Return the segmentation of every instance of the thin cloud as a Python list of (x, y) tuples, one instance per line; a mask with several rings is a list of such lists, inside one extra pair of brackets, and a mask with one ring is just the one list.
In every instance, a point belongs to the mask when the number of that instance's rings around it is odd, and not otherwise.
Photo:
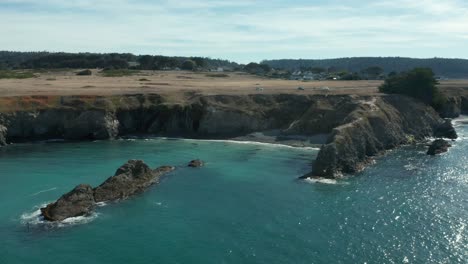
[(424, 0), (416, 2), (407, 0), (381, 1), (345, 1), (333, 1), (323, 4), (314, 4), (307, 1), (288, 3), (284, 1), (203, 1), (193, 0), (183, 1), (167, 0), (163, 1), (91, 0), (62, 1), (56, 0), (34, 1), (30, 0), (0, 0), (0, 15), (4, 24), (15, 26), (0, 27), (0, 34), (5, 37), (0, 39), (0, 50), (42, 50), (61, 51), (132, 52), (138, 54), (193, 55), (226, 58), (242, 62), (255, 61), (268, 58), (288, 57), (303, 58), (353, 56), (370, 56), (459, 57), (468, 53), (464, 43), (468, 34), (468, 6), (464, 2), (453, 0), (444, 1)]

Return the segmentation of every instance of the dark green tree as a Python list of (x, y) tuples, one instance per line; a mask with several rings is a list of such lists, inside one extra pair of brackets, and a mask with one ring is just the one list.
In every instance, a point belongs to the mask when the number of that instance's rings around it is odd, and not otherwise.
[(437, 109), (443, 106), (445, 102), (445, 97), (440, 92), (437, 87), (438, 83), (431, 68), (414, 68), (413, 70), (394, 75), (386, 79), (383, 85), (378, 88), (380, 92), (391, 94), (404, 94), (420, 100), (432, 106)]
[(148, 70), (153, 69), (154, 60), (153, 56), (147, 55), (142, 55), (144, 56), (140, 56), (138, 60), (141, 69)]
[(323, 73), (327, 71), (325, 68), (321, 67), (312, 67), (311, 70), (312, 73), (317, 74)]
[(271, 71), (271, 67), (269, 65), (265, 64), (260, 64), (253, 62), (252, 62), (244, 66), (244, 71), (245, 71), (252, 74), (257, 74), (262, 75)]
[(197, 65), (193, 60), (185, 60), (181, 65), (181, 69), (186, 70), (188, 70), (192, 71), (196, 69)]

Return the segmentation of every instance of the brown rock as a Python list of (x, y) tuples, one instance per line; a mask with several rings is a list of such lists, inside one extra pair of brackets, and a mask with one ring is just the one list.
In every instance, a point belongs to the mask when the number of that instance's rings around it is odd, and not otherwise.
[(448, 151), (448, 148), (451, 147), (451, 144), (445, 140), (443, 139), (438, 139), (434, 141), (433, 141), (428, 150), (427, 155), (435, 155), (443, 153)]
[(89, 214), (92, 210), (95, 204), (92, 187), (90, 185), (82, 184), (77, 186), (71, 191), (65, 194), (55, 202), (47, 205), (45, 208), (41, 208), (41, 212), (44, 218), (49, 221), (61, 221), (67, 218), (80, 216)]
[(155, 183), (159, 183), (159, 178), (165, 173), (174, 170), (174, 167), (166, 166), (153, 170), (148, 167), (142, 160), (129, 160), (126, 164), (122, 165), (116, 172), (115, 175), (109, 178), (99, 186), (94, 189), (94, 197), (97, 202), (118, 200), (119, 199), (124, 199), (135, 194), (143, 192), (146, 188)]
[(191, 167), (200, 167), (204, 166), (204, 162), (202, 160), (196, 159), (197, 160), (193, 160), (189, 162), (188, 166)]

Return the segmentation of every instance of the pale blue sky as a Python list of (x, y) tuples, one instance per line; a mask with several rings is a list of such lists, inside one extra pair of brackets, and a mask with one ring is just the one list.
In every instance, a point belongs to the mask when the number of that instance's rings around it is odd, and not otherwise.
[(188, 56), (205, 56), (228, 59), (240, 62), (259, 61), (263, 59), (286, 58), (329, 58), (359, 56), (399, 56), (424, 58), (431, 57), (455, 57), (468, 58), (468, 0), (410, 0), (356, 1), (352, 0), (336, 1), (281, 1), (277, 0), (263, 1), (168, 0), (162, 1), (139, 0), (135, 1), (125, 0), (0, 0), (0, 50), (90, 52), (129, 52), (137, 54), (154, 54)]

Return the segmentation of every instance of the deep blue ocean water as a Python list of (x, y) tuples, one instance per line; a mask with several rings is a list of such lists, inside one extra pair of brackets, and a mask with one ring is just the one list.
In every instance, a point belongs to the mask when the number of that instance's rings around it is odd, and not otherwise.
[[(253, 144), (188, 140), (147, 139), (69, 143), (36, 143), (11, 145), (0, 150), (0, 263), (274, 263), (468, 263), (468, 128), (460, 125), (457, 129), (460, 136), (448, 153), (435, 157), (425, 156), (425, 146), (408, 146), (390, 152), (360, 174), (335, 182), (317, 183), (297, 181), (297, 177), (309, 171), (317, 150)], [(116, 169), (128, 159), (144, 159), (150, 166), (171, 165), (179, 166), (177, 170), (164, 178), (160, 185), (151, 187), (146, 193), (127, 200), (99, 207), (91, 217), (73, 219), (65, 223), (49, 225), (38, 221), (37, 210), (40, 206), (55, 200), (81, 182), (97, 185), (114, 173)], [(199, 157), (207, 162), (205, 167), (198, 169), (186, 168), (187, 161)]]

